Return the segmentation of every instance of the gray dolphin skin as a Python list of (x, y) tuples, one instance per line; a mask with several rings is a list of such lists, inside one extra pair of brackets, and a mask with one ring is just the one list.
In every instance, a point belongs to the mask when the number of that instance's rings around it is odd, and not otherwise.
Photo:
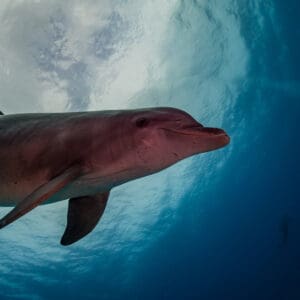
[(220, 148), (228, 144), (230, 139), (223, 129), (204, 127), (187, 113), (175, 108), (159, 107), (133, 110), (121, 110), (63, 113), (39, 113), (0, 115), (0, 206), (15, 206), (12, 210), (0, 220), (0, 229), (13, 222), (40, 204), (49, 203), (69, 199), (67, 225), (61, 240), (61, 245), (68, 245), (77, 241), (92, 231), (103, 214), (111, 189), (128, 181), (158, 172), (187, 157)]

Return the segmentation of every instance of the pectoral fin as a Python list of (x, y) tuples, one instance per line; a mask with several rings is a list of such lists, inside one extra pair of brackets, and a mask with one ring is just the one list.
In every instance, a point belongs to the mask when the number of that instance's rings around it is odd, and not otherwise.
[(67, 222), (67, 226), (61, 240), (61, 245), (69, 245), (77, 241), (92, 231), (95, 227), (104, 212), (109, 195), (109, 192), (105, 192), (93, 196), (89, 196), (74, 198), (69, 199), (68, 215)]
[(18, 203), (9, 213), (0, 220), (0, 229), (6, 226), (19, 218), (40, 204), (45, 201), (61, 189), (77, 177), (79, 176), (80, 172), (80, 168), (76, 166), (68, 169), (64, 172), (50, 181), (39, 187), (23, 200)]

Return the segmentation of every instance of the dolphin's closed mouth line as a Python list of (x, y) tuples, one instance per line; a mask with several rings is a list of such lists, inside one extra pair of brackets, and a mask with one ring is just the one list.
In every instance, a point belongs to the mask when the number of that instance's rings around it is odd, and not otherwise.
[[(204, 128), (202, 127), (195, 126), (193, 127), (188, 127), (186, 128), (187, 130), (170, 129), (168, 128), (159, 128), (168, 131), (177, 133), (185, 135), (200, 136), (202, 134), (208, 133), (209, 132), (205, 132), (205, 127)], [(226, 136), (228, 135), (224, 132), (216, 133), (212, 133), (211, 131), (210, 135), (219, 136), (217, 137)], [(189, 128), (190, 129), (195, 129), (197, 128), (200, 130), (188, 131)], [(203, 128), (204, 130), (202, 130)]]

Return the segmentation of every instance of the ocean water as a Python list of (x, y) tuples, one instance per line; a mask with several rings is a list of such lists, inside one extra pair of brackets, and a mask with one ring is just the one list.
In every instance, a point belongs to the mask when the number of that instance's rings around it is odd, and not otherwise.
[[(299, 2), (295, 0), (247, 0), (95, 1), (15, 1), (3, 0), (0, 5), (0, 110), (6, 113), (117, 109), (154, 106), (172, 106), (184, 109), (205, 125), (224, 128), (231, 137), (231, 144), (223, 149), (189, 158), (160, 173), (122, 185), (112, 191), (104, 216), (94, 231), (84, 239), (68, 248), (58, 244), (66, 223), (67, 201), (39, 207), (13, 224), (0, 231), (0, 299), (228, 299), (300, 300), (300, 231), (299, 176), (300, 60)], [(10, 208), (0, 208), (0, 212), (3, 216)]]

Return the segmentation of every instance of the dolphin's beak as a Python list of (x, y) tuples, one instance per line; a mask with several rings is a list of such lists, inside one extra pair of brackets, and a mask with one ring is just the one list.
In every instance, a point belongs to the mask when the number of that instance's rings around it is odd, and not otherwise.
[(204, 132), (205, 134), (214, 138), (216, 138), (221, 141), (222, 146), (229, 144), (230, 140), (230, 138), (226, 132), (222, 129), (217, 128), (203, 127), (201, 131), (202, 131), (202, 135)]
[(188, 127), (181, 130), (180, 131), (181, 134), (193, 135), (194, 136), (205, 137), (214, 139), (218, 139), (220, 143), (223, 146), (227, 145), (230, 141), (230, 138), (224, 130), (219, 128), (203, 127), (202, 125), (198, 125), (196, 126)]
[(219, 149), (219, 147), (221, 147), (225, 146), (230, 143), (230, 138), (227, 134), (223, 129), (216, 128), (204, 127), (200, 124), (195, 125), (194, 123), (192, 126), (187, 126), (180, 128), (176, 129), (164, 128), (166, 130), (183, 135), (189, 135), (195, 137), (204, 138), (212, 141), (212, 143), (217, 144)]
[(199, 124), (200, 125), (186, 126), (181, 128), (175, 129), (167, 128), (163, 128), (163, 129), (175, 132), (186, 135), (203, 136), (204, 134), (210, 136), (225, 136), (229, 138), (229, 137), (226, 132), (222, 129), (217, 128), (203, 127), (203, 126)]

